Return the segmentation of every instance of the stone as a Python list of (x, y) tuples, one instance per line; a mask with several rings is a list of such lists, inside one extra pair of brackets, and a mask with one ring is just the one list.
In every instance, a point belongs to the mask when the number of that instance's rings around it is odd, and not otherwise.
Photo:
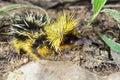
[(120, 80), (120, 72), (115, 72), (117, 73), (113, 73), (108, 76), (106, 80)]
[(14, 71), (9, 73), (7, 80), (103, 80), (103, 78), (99, 76), (88, 71), (87, 71), (79, 66), (72, 63), (68, 61), (64, 62), (66, 61), (62, 62), (64, 61), (52, 61), (42, 60), (40, 61), (34, 61), (27, 64), (23, 66), (17, 70)]

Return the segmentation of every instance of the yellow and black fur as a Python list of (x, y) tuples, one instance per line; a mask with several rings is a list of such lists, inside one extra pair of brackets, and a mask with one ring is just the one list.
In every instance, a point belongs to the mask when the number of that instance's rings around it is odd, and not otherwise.
[(46, 16), (47, 15), (41, 15), (37, 13), (33, 12), (27, 12), (23, 14), (17, 14), (13, 20), (13, 23), (10, 29), (10, 33), (12, 36), (11, 42), (16, 50), (17, 50), (18, 54), (20, 54), (21, 50), (25, 51), (27, 53), (36, 60), (37, 60), (41, 57), (43, 57), (47, 55), (64, 49), (69, 48), (72, 46), (74, 46), (74, 41), (77, 41), (79, 39), (79, 35), (77, 35), (75, 31), (75, 28), (78, 24), (78, 20), (80, 19), (75, 19), (74, 16), (76, 15), (72, 14), (72, 15), (64, 13), (56, 18), (56, 21), (48, 23)]
[(46, 40), (46, 35), (44, 31), (44, 28), (47, 23), (47, 20), (45, 15), (39, 15), (38, 13), (32, 12), (26, 12), (25, 14), (21, 15), (16, 15), (13, 22), (11, 29), (11, 33), (13, 37), (11, 41), (11, 42), (16, 49), (19, 55), (21, 51), (22, 50), (26, 52), (30, 55), (35, 59), (39, 59), (39, 57), (43, 56), (44, 53), (43, 52), (39, 53), (38, 54), (37, 48), (41, 48), (42, 50), (42, 48), (45, 44), (44, 43)]

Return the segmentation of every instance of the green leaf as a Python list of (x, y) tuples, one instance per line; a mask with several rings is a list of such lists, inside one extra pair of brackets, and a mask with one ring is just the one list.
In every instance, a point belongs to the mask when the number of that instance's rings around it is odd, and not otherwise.
[(103, 12), (107, 13), (111, 16), (119, 23), (120, 23), (120, 12), (116, 11), (117, 10), (108, 9), (104, 9)]
[(32, 8), (37, 9), (42, 11), (46, 14), (47, 18), (49, 24), (50, 23), (50, 19), (47, 12), (42, 8), (37, 6), (31, 5), (18, 4), (12, 4), (14, 5), (9, 5), (2, 8), (0, 8), (0, 15), (10, 11), (22, 8)]
[(91, 18), (89, 22), (86, 26), (86, 28), (90, 26), (90, 25), (95, 19), (101, 10), (104, 6), (107, 0), (92, 0), (91, 4), (92, 2), (92, 5), (94, 14)]
[(92, 0), (92, 2), (93, 10), (94, 14), (99, 13), (105, 4), (107, 0)]
[(120, 44), (108, 38), (104, 35), (100, 33), (98, 33), (99, 35), (103, 40), (111, 49), (115, 50), (115, 51), (120, 53)]

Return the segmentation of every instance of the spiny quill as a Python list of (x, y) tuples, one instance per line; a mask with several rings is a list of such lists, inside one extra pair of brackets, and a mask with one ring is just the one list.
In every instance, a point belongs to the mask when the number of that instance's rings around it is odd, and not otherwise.
[(57, 20), (49, 25), (48, 24), (45, 28), (45, 32), (47, 35), (47, 37), (51, 45), (51, 47), (53, 47), (56, 51), (59, 50), (60, 50), (60, 46), (63, 40), (63, 39), (65, 36), (66, 35), (72, 32), (75, 32), (73, 31), (76, 26), (78, 25), (78, 20), (80, 19), (75, 19), (74, 17), (75, 15), (74, 14), (72, 15), (68, 14), (68, 16), (64, 11), (63, 15), (59, 15), (57, 18)]
[(48, 25), (48, 23), (47, 19), (45, 15), (41, 15), (35, 12), (27, 12), (23, 14), (17, 14), (14, 16), (13, 23), (11, 26), (9, 34), (12, 36), (11, 42), (16, 50), (17, 50), (18, 54), (20, 54), (21, 50), (25, 51), (27, 53), (36, 60), (38, 60), (42, 57), (44, 57), (49, 54), (54, 53), (58, 51), (63, 50), (70, 47), (74, 46), (74, 41), (77, 41), (79, 38), (75, 31), (76, 26), (77, 27), (79, 21), (78, 17), (76, 20), (75, 15), (76, 14), (66, 14), (64, 11), (64, 13), (59, 15), (56, 19), (57, 20), (53, 22), (51, 21)]

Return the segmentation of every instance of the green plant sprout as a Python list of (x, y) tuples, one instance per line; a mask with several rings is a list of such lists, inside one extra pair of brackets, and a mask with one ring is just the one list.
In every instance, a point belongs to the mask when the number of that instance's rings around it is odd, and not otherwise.
[[(115, 51), (120, 53), (120, 44), (108, 38), (104, 35), (100, 33), (98, 33), (99, 35), (102, 39), (109, 47)], [(102, 11), (110, 15), (111, 16), (120, 24), (120, 12), (119, 12), (115, 10), (109, 9), (105, 9)]]
[(109, 38), (108, 38), (104, 35), (100, 33), (98, 33), (99, 35), (102, 39), (111, 49), (115, 50), (115, 51), (120, 53), (120, 44), (118, 43), (117, 43)]
[(104, 6), (107, 0), (93, 0), (91, 1), (93, 10), (93, 15), (90, 20), (89, 23), (83, 28), (88, 28), (95, 19), (100, 12), (101, 10)]
[(119, 12), (115, 10), (109, 9), (105, 9), (101, 12), (104, 12), (110, 15), (111, 16), (120, 24), (120, 12)]

